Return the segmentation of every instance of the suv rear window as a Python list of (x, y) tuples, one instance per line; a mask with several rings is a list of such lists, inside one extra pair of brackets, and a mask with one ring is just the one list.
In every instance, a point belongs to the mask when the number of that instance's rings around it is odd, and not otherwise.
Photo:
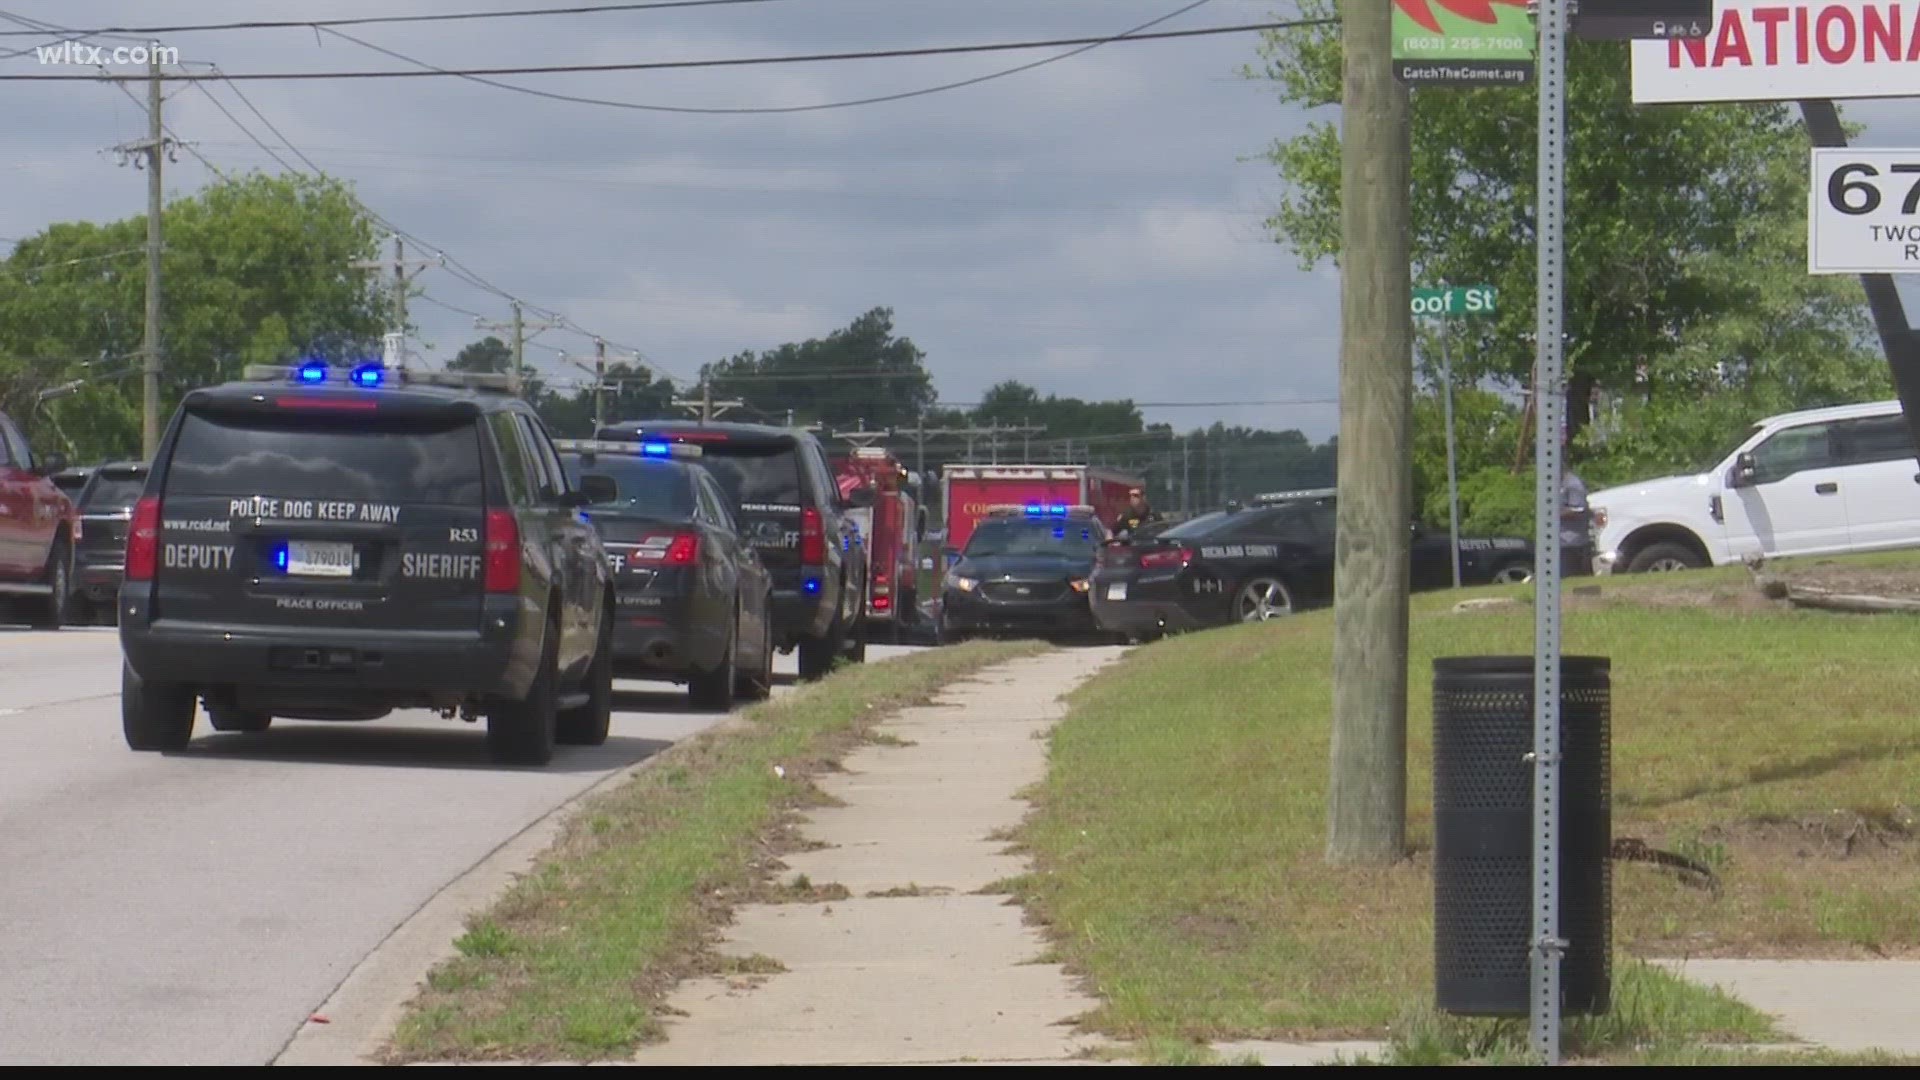
[(440, 419), (356, 415), (348, 422), (336, 417), (262, 414), (237, 415), (190, 413), (184, 418), (164, 482), (167, 495), (194, 496), (266, 495), (422, 504), (483, 504), (484, 486), (478, 429), (471, 417)]
[(594, 504), (679, 518), (691, 518), (694, 508), (689, 481), (678, 466), (668, 463), (613, 456), (598, 456), (591, 465), (584, 467), (579, 455), (570, 453), (560, 455), (573, 489), (580, 490), (582, 474), (602, 475), (614, 480), (618, 496), (613, 502)]
[(700, 460), (717, 481), (735, 506), (771, 505), (786, 506), (804, 506), (808, 504), (802, 483), (798, 448), (793, 446), (730, 446), (706, 444)]
[(84, 506), (88, 509), (99, 508), (114, 510), (133, 507), (141, 496), (145, 486), (145, 478), (143, 474), (121, 472), (99, 475), (85, 495)]

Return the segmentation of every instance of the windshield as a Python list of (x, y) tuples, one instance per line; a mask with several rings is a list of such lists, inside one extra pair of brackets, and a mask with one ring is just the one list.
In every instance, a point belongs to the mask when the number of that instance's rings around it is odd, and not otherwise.
[(701, 461), (719, 484), (735, 508), (764, 506), (799, 507), (807, 504), (802, 492), (799, 456), (793, 447), (719, 447), (706, 446)]
[(1701, 463), (1698, 471), (1704, 471), (1714, 468), (1733, 454), (1739, 447), (1750, 439), (1762, 429), (1762, 425), (1756, 423), (1746, 428), (1723, 444), (1713, 456)]
[(693, 504), (690, 486), (679, 468), (670, 463), (614, 456), (597, 457), (590, 466), (583, 469), (579, 454), (562, 454), (562, 461), (572, 486), (580, 490), (582, 475), (597, 475), (612, 480), (617, 492), (615, 499), (592, 504), (613, 509), (635, 511), (657, 516), (683, 519), (692, 516)]
[(1071, 559), (1094, 559), (1102, 539), (1101, 530), (1084, 522), (1025, 521), (996, 520), (977, 525), (964, 551), (964, 557), (1023, 556), (1053, 556)]
[(100, 475), (85, 496), (85, 509), (96, 512), (112, 512), (133, 507), (138, 501), (145, 487), (145, 476), (140, 474), (117, 473)]
[(1200, 535), (1211, 531), (1229, 516), (1225, 511), (1213, 511), (1199, 516), (1166, 530), (1161, 536), (1172, 538), (1180, 538)]

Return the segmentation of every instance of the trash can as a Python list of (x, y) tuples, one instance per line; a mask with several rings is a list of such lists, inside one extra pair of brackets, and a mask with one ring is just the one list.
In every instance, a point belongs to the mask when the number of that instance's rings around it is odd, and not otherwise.
[[(1529, 1014), (1533, 910), (1532, 853), (1535, 658), (1528, 655), (1436, 658), (1433, 670), (1434, 943), (1436, 1006), (1440, 1011), (1465, 1016), (1523, 1017)], [(1610, 662), (1606, 657), (1562, 656), (1561, 693), (1559, 936), (1568, 943), (1561, 960), (1562, 1015), (1605, 1014), (1610, 1006), (1611, 957)]]

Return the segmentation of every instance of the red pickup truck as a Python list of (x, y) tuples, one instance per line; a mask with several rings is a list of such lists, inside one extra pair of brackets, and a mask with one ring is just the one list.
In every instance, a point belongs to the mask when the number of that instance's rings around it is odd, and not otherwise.
[(81, 528), (77, 506), (50, 478), (67, 467), (64, 455), (57, 453), (36, 457), (16, 424), (0, 412), (0, 595), (16, 618), (23, 609), (29, 622), (37, 628), (56, 629), (62, 624), (71, 590), (73, 553)]

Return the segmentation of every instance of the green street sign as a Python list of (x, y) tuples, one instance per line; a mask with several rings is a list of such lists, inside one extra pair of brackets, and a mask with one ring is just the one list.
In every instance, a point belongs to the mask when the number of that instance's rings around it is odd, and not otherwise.
[(1418, 288), (1413, 290), (1411, 309), (1414, 318), (1434, 318), (1449, 319), (1495, 315), (1496, 290), (1490, 286), (1440, 288)]
[(1531, 82), (1538, 34), (1524, 0), (1392, 0), (1393, 61), (1397, 80), (1411, 86), (1517, 86)]

